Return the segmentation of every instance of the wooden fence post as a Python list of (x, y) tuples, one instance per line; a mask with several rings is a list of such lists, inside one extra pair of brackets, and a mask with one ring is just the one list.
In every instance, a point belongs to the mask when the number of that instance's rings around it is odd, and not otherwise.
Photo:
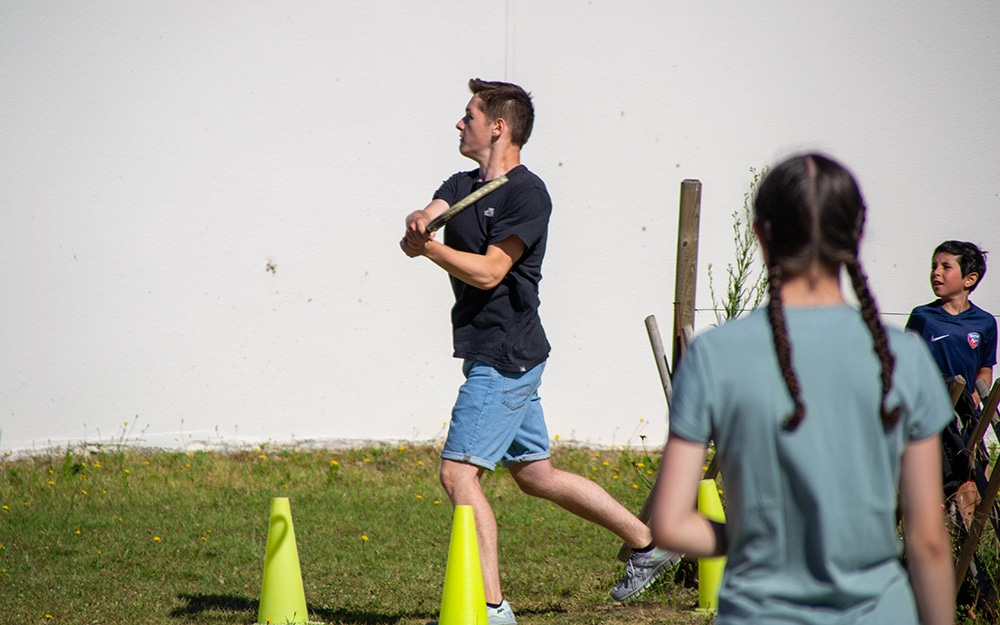
[(675, 371), (681, 357), (683, 345), (682, 335), (684, 326), (694, 329), (694, 315), (696, 290), (701, 191), (702, 183), (694, 179), (684, 179), (681, 184), (675, 284), (672, 367)]

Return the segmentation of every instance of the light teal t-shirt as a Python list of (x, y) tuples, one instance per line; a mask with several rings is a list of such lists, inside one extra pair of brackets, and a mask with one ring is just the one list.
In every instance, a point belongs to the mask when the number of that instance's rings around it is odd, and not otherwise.
[(893, 329), (887, 331), (897, 363), (887, 406), (904, 408), (900, 422), (887, 432), (880, 421), (880, 368), (870, 334), (857, 310), (848, 306), (817, 308), (785, 308), (793, 365), (799, 379), (807, 415), (795, 432), (781, 426), (794, 407), (780, 371), (765, 310), (761, 309), (696, 337), (677, 370), (670, 416), (670, 432), (693, 442), (715, 442), (725, 492), (729, 553), (719, 599), (718, 625), (740, 623), (917, 623), (914, 598), (898, 556), (902, 550), (895, 519), (901, 455), (907, 442), (939, 434), (953, 413), (938, 370), (921, 339)]

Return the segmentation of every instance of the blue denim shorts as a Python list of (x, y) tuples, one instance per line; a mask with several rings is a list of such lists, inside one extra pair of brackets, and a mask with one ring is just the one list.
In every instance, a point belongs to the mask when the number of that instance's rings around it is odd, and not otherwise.
[(545, 362), (525, 372), (512, 372), (500, 371), (481, 362), (467, 360), (462, 364), (466, 382), (461, 386), (452, 414), (448, 433), (441, 456), (445, 459), (468, 463), (493, 471), (499, 461), (505, 467), (516, 463), (542, 460), (550, 457), (549, 440), (538, 391)]

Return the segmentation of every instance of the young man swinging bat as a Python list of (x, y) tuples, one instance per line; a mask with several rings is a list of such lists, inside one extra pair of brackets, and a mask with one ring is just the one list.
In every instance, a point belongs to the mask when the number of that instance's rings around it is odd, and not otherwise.
[[(502, 462), (523, 492), (550, 501), (615, 533), (633, 549), (623, 578), (610, 594), (620, 602), (635, 597), (680, 560), (679, 555), (653, 548), (650, 529), (593, 481), (552, 467), (549, 440), (538, 391), (550, 347), (539, 317), (539, 285), (552, 203), (543, 181), (520, 163), (520, 152), (530, 135), (535, 115), (530, 95), (517, 85), (473, 79), (468, 82), (473, 95), (458, 123), (460, 153), (476, 162), (479, 168), (452, 175), (439, 187), (429, 205), (408, 215), (400, 247), (410, 257), (424, 256), (449, 273), (455, 301), (452, 313), (454, 356), (462, 359), (465, 379), (453, 408), (440, 471), (440, 480), (453, 505), (473, 506), (490, 625), (509, 625), (517, 622), (501, 590), (498, 566), (496, 520), (479, 483), (483, 473)], [(442, 244), (426, 226), (479, 187), (504, 176), (509, 180), (449, 218)]]

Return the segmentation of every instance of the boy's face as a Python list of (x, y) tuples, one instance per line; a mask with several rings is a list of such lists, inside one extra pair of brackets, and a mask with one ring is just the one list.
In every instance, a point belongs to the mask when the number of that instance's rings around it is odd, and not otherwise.
[(932, 260), (931, 283), (932, 289), (936, 297), (945, 300), (950, 300), (963, 295), (967, 295), (968, 290), (978, 278), (978, 274), (971, 273), (963, 277), (959, 256), (941, 252), (934, 255)]

